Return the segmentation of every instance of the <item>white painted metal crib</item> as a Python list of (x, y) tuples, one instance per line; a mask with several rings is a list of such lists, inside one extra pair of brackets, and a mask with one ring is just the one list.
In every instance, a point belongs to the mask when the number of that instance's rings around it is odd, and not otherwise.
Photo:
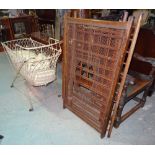
[[(36, 41), (30, 38), (25, 38), (21, 39), (18, 39), (5, 42), (1, 43), (6, 52), (12, 65), (13, 65), (16, 71), (16, 74), (11, 85), (12, 88), (17, 77), (20, 73), (24, 79), (32, 85), (35, 86), (41, 86), (46, 85), (56, 79), (56, 67), (58, 59), (62, 51), (60, 44), (60, 41), (57, 40), (52, 38), (49, 38), (49, 44), (47, 45)], [(31, 110), (34, 108), (30, 108)]]

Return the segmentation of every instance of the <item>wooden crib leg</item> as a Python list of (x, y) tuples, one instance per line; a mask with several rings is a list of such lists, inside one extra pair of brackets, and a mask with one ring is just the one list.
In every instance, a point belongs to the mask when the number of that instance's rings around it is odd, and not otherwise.
[(59, 97), (61, 97), (61, 94), (58, 93), (58, 85), (57, 78), (55, 81), (56, 93), (58, 96)]

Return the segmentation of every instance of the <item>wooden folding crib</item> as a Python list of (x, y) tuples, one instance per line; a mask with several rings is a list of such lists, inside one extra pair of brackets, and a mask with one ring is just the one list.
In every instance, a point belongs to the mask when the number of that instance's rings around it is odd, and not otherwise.
[(131, 40), (133, 18), (131, 16), (128, 21), (124, 22), (103, 21), (89, 19), (73, 18), (65, 15), (64, 36), (63, 66), (63, 106), (69, 109), (94, 128), (101, 134), (101, 137), (104, 137), (108, 130), (108, 136), (110, 136), (113, 127), (116, 121), (122, 98), (122, 94), (126, 85), (127, 74), (133, 53), (140, 26), (141, 15), (135, 28), (134, 33)]

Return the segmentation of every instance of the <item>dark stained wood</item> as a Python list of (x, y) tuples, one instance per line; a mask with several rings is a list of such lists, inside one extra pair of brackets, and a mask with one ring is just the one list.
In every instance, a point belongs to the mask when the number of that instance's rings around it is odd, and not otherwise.
[(32, 34), (30, 33), (38, 31), (37, 20), (38, 19), (33, 16), (19, 16), (21, 17), (7, 18), (2, 18), (1, 21), (4, 26), (8, 29), (8, 34), (7, 32), (8, 36), (8, 40), (10, 40), (15, 39), (15, 35), (14, 24), (16, 23), (23, 22), (25, 26), (26, 30), (26, 34)]
[[(123, 92), (121, 98), (119, 106), (117, 111), (117, 115), (115, 119), (114, 126), (114, 127), (118, 128), (120, 124), (124, 121), (135, 112), (140, 108), (143, 107), (146, 101), (146, 97), (148, 96), (148, 92), (150, 87), (152, 83), (152, 80), (147, 81), (147, 80), (143, 79), (145, 80), (136, 79), (135, 84), (133, 86), (129, 84), (129, 81), (126, 81), (126, 84), (125, 84)], [(133, 99), (135, 101), (136, 101), (137, 104), (130, 109), (122, 115), (123, 110), (126, 104), (128, 104), (129, 101)], [(140, 94), (141, 93), (143, 92), (143, 93), (142, 97), (138, 97), (136, 96)]]
[[(26, 37), (30, 35), (31, 33), (39, 31), (38, 24), (38, 19), (36, 17), (32, 16), (30, 16), (26, 15), (26, 16), (15, 17), (11, 18), (2, 18), (1, 21), (2, 25), (6, 28), (7, 32), (6, 30), (7, 36), (7, 40), (11, 40), (16, 39), (15, 34), (14, 24), (16, 23), (23, 22), (25, 26), (26, 32), (24, 35), (22, 33), (20, 37)], [(0, 51), (3, 51), (2, 49), (3, 49), (0, 45), (0, 49), (1, 49)]]
[(14, 39), (12, 29), (9, 18), (2, 18), (1, 21), (2, 25), (7, 29), (7, 38), (10, 40)]
[[(148, 25), (144, 25), (140, 30), (140, 31), (137, 42), (135, 49), (135, 53), (137, 53), (144, 57), (144, 58), (146, 57), (155, 58), (155, 33), (154, 28)], [(152, 65), (146, 62), (138, 60), (135, 58), (133, 58), (130, 66), (130, 70), (131, 70), (147, 75), (149, 75), (152, 68)], [(155, 72), (153, 76), (154, 78), (154, 80), (152, 86), (150, 87), (149, 94), (151, 96), (155, 90)]]
[[(120, 124), (135, 112), (140, 108), (143, 107), (146, 101), (147, 96), (154, 79), (153, 75), (155, 74), (154, 62), (152, 58), (145, 58), (138, 54), (135, 54), (134, 56), (134, 60), (135, 59), (142, 63), (144, 62), (145, 63), (151, 65), (151, 70), (149, 70), (149, 73), (144, 75), (136, 70), (136, 72), (130, 68), (128, 74), (130, 74), (130, 78), (126, 78), (125, 85), (124, 85), (120, 101), (118, 107), (115, 119), (114, 125), (117, 129), (118, 128)], [(132, 99), (138, 103), (134, 106), (124, 114), (122, 115), (123, 110), (126, 104)], [(137, 96), (141, 93), (142, 93), (143, 91), (143, 93), (142, 97)], [(136, 33), (134, 33), (133, 38), (135, 34)], [(131, 42), (133, 42), (132, 40), (131, 38)], [(143, 66), (142, 64), (141, 68)], [(132, 76), (132, 80), (131, 78)], [(131, 44), (132, 46), (132, 43)]]
[(36, 12), (37, 17), (38, 15), (38, 20), (39, 24), (42, 24), (40, 25), (45, 24), (49, 24), (54, 26), (55, 27), (56, 12), (56, 9), (37, 9), (35, 10)]
[(141, 91), (150, 84), (150, 80), (144, 80), (146, 79), (143, 80), (137, 79), (136, 78), (135, 83), (132, 87), (131, 85), (131, 89), (129, 86), (129, 88), (127, 88), (132, 90), (127, 93), (127, 98), (134, 98), (132, 96), (136, 94), (134, 93), (138, 93), (139, 95), (139, 91)]
[[(130, 64), (133, 54), (135, 46), (139, 31), (140, 27), (141, 19), (142, 19), (142, 15), (141, 15), (138, 20), (138, 22), (136, 26), (135, 31), (133, 36), (132, 41), (129, 45), (128, 43), (128, 46), (126, 50), (129, 49), (129, 52), (127, 54), (126, 62), (125, 59), (123, 61), (125, 62), (125, 66), (123, 67), (122, 65), (122, 75), (120, 84), (117, 91), (118, 92), (117, 95), (113, 110), (111, 120), (109, 129), (108, 133), (108, 137), (110, 137), (112, 130), (115, 120), (115, 119), (117, 115), (117, 111), (120, 103), (121, 97), (124, 87), (126, 79)], [(129, 34), (129, 38), (131, 37)]]
[(135, 49), (135, 53), (137, 53), (145, 57), (151, 57), (155, 58), (155, 43), (154, 45), (155, 39), (155, 34), (154, 29), (152, 29), (148, 27), (145, 27), (145, 26), (141, 28), (139, 34), (137, 41), (137, 43)]

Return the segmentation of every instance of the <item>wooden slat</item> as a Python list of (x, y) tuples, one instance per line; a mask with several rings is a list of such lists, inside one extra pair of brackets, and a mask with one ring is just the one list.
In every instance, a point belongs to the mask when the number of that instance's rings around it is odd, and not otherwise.
[(122, 93), (126, 78), (130, 64), (134, 50), (135, 46), (139, 31), (140, 27), (140, 23), (141, 23), (142, 16), (140, 16), (138, 20), (138, 21), (134, 34), (132, 42), (130, 48), (128, 56), (126, 63), (126, 66), (125, 67), (123, 76), (119, 90), (118, 96), (117, 97), (117, 101), (114, 108), (113, 115), (111, 119), (111, 122), (110, 127), (108, 133), (108, 137), (110, 137), (112, 130), (114, 122), (116, 117), (117, 111), (121, 97)]
[(132, 114), (140, 108), (142, 107), (143, 103), (141, 102), (135, 106), (129, 111), (122, 116), (121, 119), (121, 123), (126, 120), (130, 115), (131, 117), (131, 113)]
[(82, 24), (84, 23), (91, 26), (93, 25), (94, 26), (98, 26), (104, 28), (108, 28), (123, 29), (127, 29), (126, 24), (127, 26), (128, 22), (119, 22), (115, 21), (115, 23), (112, 21), (99, 20), (91, 19), (78, 18), (74, 18), (68, 17), (67, 18), (69, 22), (69, 23), (78, 24)]
[(83, 113), (82, 111), (75, 106), (69, 107), (71, 106), (66, 105), (66, 107), (78, 116), (83, 120), (93, 127), (94, 128), (99, 132), (101, 132), (100, 122), (94, 121)]

